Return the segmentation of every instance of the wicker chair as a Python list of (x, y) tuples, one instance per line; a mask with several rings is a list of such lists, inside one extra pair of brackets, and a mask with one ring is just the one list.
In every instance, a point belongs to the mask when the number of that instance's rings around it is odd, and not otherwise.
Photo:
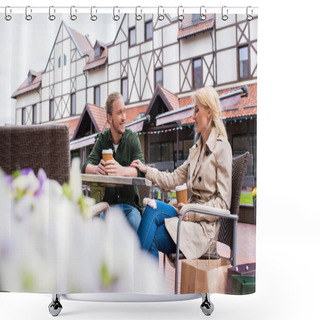
[(5, 173), (10, 174), (17, 169), (28, 168), (32, 168), (36, 175), (40, 168), (44, 168), (48, 178), (56, 180), (61, 184), (69, 181), (70, 171), (69, 129), (67, 125), (33, 125), (31, 126), (4, 126), (0, 127), (0, 166)]
[[(56, 180), (61, 184), (69, 182), (70, 172), (70, 151), (69, 130), (68, 125), (25, 125), (23, 126), (0, 126), (0, 167), (6, 174), (10, 174), (18, 169), (28, 168), (32, 168), (36, 175), (40, 168), (44, 169), (48, 178)], [(105, 201), (90, 207), (91, 216), (95, 216), (102, 211), (108, 209), (108, 205)]]
[[(230, 249), (230, 257), (221, 257), (217, 252), (213, 253), (210, 253), (210, 258), (222, 258), (230, 261), (232, 265), (236, 265), (236, 253), (237, 249), (236, 245), (237, 241), (237, 225), (240, 202), (240, 198), (244, 177), (250, 154), (247, 152), (242, 155), (232, 159), (232, 195), (230, 211), (205, 206), (196, 204), (186, 204), (181, 210), (181, 214), (179, 218), (177, 236), (177, 244), (176, 253), (167, 255), (169, 262), (175, 269), (175, 293), (178, 293), (178, 283), (179, 261), (181, 259), (187, 259), (179, 250), (180, 234), (180, 227), (183, 216), (190, 211), (217, 216), (220, 217), (220, 221), (221, 225), (218, 238), (218, 241), (227, 245)], [(209, 259), (209, 254), (206, 254), (198, 259)], [(179, 259), (175, 259), (178, 255)]]

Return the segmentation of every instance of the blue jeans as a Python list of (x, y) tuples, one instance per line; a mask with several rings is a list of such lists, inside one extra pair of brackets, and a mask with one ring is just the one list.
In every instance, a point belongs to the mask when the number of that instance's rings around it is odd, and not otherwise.
[(142, 249), (149, 252), (157, 259), (159, 258), (158, 251), (160, 251), (166, 254), (170, 253), (174, 253), (176, 250), (176, 245), (166, 229), (164, 219), (168, 218), (177, 217), (177, 213), (175, 209), (171, 206), (160, 201), (156, 201), (157, 205), (157, 209), (153, 209), (151, 206), (147, 205), (142, 218), (138, 231), (138, 237), (139, 237)]
[[(115, 205), (111, 205), (111, 208), (120, 208), (125, 215), (129, 223), (135, 231), (137, 231), (139, 227), (141, 220), (141, 216), (140, 211), (136, 208), (130, 205), (126, 204), (117, 204)], [(104, 219), (104, 215), (102, 212), (100, 215), (100, 218)]]

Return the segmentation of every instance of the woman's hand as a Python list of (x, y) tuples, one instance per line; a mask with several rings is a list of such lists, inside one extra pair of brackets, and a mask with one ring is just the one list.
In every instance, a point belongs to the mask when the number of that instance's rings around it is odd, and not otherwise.
[(140, 160), (135, 160), (131, 163), (130, 167), (134, 167), (138, 169), (143, 173), (146, 173), (147, 171), (147, 166), (143, 164)]
[[(186, 204), (182, 203), (178, 203), (177, 207), (178, 209), (178, 215), (180, 215), (180, 212), (181, 208)], [(186, 213), (183, 218), (182, 220), (185, 221), (189, 221), (188, 214), (189, 213)]]

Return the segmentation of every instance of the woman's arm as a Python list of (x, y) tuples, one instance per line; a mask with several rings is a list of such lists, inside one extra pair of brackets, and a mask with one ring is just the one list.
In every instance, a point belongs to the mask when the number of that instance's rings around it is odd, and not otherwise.
[(160, 188), (168, 190), (175, 189), (175, 187), (182, 184), (187, 182), (188, 168), (188, 162), (186, 161), (178, 168), (173, 172), (171, 173), (159, 171), (158, 169), (147, 166), (143, 164), (138, 159), (132, 162), (131, 166), (138, 168), (141, 172), (146, 173), (146, 178), (150, 180), (155, 184), (159, 186)]

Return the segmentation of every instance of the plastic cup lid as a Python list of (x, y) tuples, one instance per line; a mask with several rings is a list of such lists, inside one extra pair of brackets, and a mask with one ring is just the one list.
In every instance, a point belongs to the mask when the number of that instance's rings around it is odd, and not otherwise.
[(104, 149), (103, 151), (102, 149), (102, 154), (110, 154), (111, 153), (112, 154), (113, 153), (112, 149)]
[(185, 183), (182, 185), (178, 186), (174, 189), (176, 189), (176, 191), (181, 191), (187, 189), (187, 187)]

